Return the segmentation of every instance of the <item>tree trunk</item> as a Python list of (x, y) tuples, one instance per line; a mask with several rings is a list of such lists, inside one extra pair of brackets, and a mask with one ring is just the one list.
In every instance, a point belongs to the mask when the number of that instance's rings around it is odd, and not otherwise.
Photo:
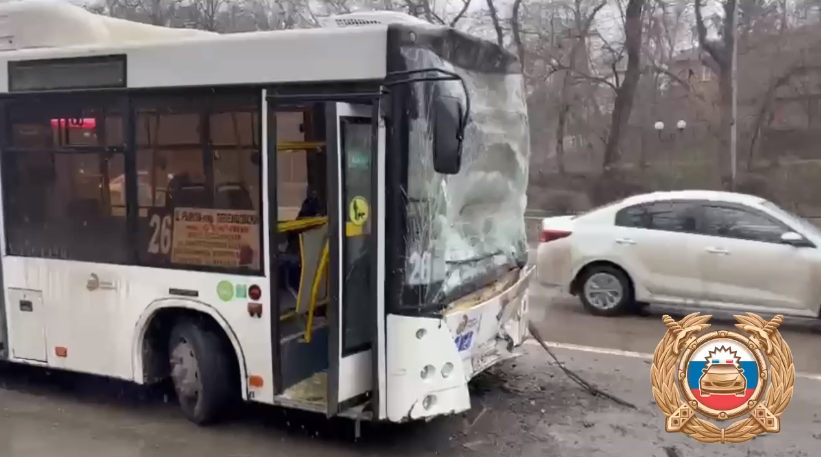
[(719, 44), (708, 41), (706, 28), (701, 8), (702, 0), (696, 0), (695, 7), (696, 28), (700, 47), (709, 55), (711, 60), (707, 59), (703, 62), (719, 76), (720, 107), (720, 114), (719, 151), (716, 151), (717, 165), (720, 171), (722, 188), (728, 189), (733, 186), (732, 178), (731, 139), (731, 128), (733, 120), (733, 71), (732, 58), (736, 44), (735, 39), (735, 18), (736, 0), (726, 0), (723, 7), (725, 14), (722, 35), (722, 40)]
[[(564, 147), (564, 139), (566, 127), (566, 120), (574, 98), (570, 93), (571, 87), (571, 78), (573, 78), (572, 72), (577, 69), (577, 57), (586, 44), (586, 38), (597, 13), (606, 5), (606, 2), (602, 2), (591, 11), (584, 22), (582, 22), (580, 8), (580, 2), (577, 0), (575, 13), (576, 15), (576, 27), (579, 33), (577, 38), (573, 44), (568, 55), (568, 68), (562, 71), (562, 84), (560, 96), (559, 117), (557, 124), (556, 139), (556, 150), (559, 172), (564, 174), (564, 158), (565, 154)], [(551, 26), (551, 40), (553, 35), (553, 30)]]
[(560, 175), (565, 175), (565, 170), (564, 158), (565, 154), (564, 147), (564, 142), (566, 121), (570, 108), (569, 104), (562, 102), (563, 103), (560, 109), (557, 122), (556, 139), (556, 156), (558, 171)]
[(720, 117), (719, 150), (715, 155), (718, 163), (716, 164), (721, 173), (722, 186), (729, 191), (732, 186), (732, 164), (730, 148), (731, 144), (731, 128), (733, 119), (732, 104), (732, 70), (722, 72), (719, 76), (720, 107)]
[[(526, 74), (525, 49), (521, 36), (520, 21), (519, 22), (520, 8), (523, 0), (515, 0), (512, 7), (511, 22), (511, 28), (512, 36), (517, 52), (523, 74)], [(552, 28), (551, 30), (551, 36), (552, 34)]]
[(496, 35), (497, 43), (500, 47), (504, 47), (504, 32), (502, 28), (497, 10), (493, 0), (486, 0), (489, 12)]
[(619, 145), (622, 134), (626, 127), (629, 120), (636, 91), (641, 74), (640, 59), (642, 36), (642, 11), (646, 0), (629, 0), (625, 14), (625, 45), (628, 59), (627, 68), (622, 83), (616, 91), (616, 98), (611, 118), (611, 123), (605, 148), (602, 167), (605, 173), (617, 162), (619, 154)]

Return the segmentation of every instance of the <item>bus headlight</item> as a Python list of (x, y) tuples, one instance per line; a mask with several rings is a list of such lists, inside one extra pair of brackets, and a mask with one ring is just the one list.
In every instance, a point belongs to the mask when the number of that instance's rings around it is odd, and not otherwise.
[(454, 367), (452, 363), (448, 362), (442, 367), (441, 372), (443, 378), (448, 378), (452, 372)]
[(422, 379), (427, 379), (431, 377), (435, 374), (435, 367), (432, 365), (426, 365), (420, 374)]
[(423, 400), (422, 405), (425, 410), (429, 410), (436, 402), (436, 397), (433, 395), (426, 395)]

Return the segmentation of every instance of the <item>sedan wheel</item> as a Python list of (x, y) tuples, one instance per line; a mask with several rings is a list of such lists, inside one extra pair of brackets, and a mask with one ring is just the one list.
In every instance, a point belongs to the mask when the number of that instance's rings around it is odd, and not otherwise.
[(585, 308), (593, 314), (610, 316), (623, 313), (628, 307), (632, 301), (632, 292), (628, 278), (621, 270), (610, 266), (598, 266), (588, 270), (583, 276), (580, 298)]
[(604, 310), (612, 308), (618, 305), (623, 299), (624, 292), (622, 287), (617, 278), (608, 273), (600, 272), (589, 277), (584, 286), (584, 291), (585, 297), (594, 307)]

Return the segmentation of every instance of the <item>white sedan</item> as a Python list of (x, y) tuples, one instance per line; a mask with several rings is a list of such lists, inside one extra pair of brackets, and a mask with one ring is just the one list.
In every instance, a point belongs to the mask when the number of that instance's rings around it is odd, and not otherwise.
[(599, 315), (616, 315), (649, 303), (799, 316), (818, 317), (821, 306), (821, 231), (809, 222), (782, 209), (770, 201), (750, 195), (708, 191), (658, 192), (630, 197), (576, 216), (544, 218), (538, 254), (538, 277), (541, 283), (578, 296), (588, 312)]

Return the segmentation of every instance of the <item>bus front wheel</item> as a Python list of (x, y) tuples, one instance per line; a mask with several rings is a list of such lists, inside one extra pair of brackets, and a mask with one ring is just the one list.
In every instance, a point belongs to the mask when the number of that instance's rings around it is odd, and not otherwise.
[(206, 425), (216, 422), (225, 411), (231, 401), (231, 364), (225, 348), (216, 334), (203, 323), (192, 320), (183, 320), (174, 327), (170, 335), (169, 350), (171, 376), (181, 409), (189, 420), (199, 425)]

